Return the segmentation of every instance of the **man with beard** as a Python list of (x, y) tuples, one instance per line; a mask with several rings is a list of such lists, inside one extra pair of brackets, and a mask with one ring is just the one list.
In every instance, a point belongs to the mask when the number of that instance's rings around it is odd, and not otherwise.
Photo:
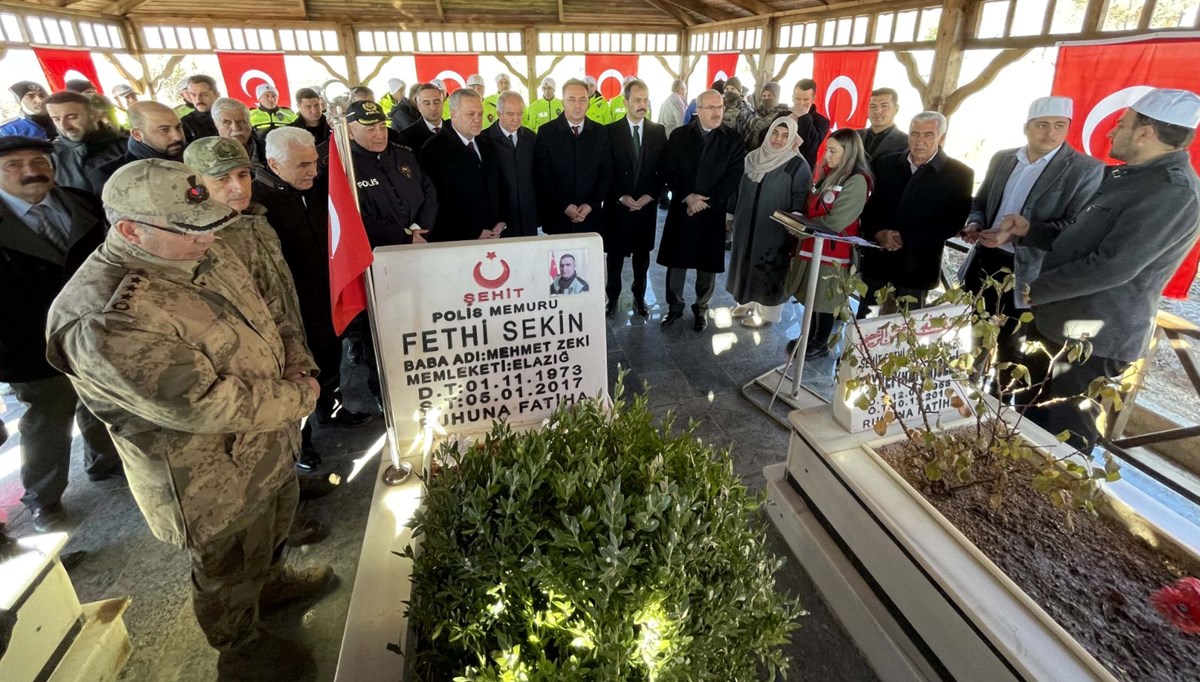
[(506, 228), (506, 195), (502, 194), (500, 169), (496, 149), (490, 139), (482, 137), (482, 99), (474, 89), (462, 88), (450, 95), (450, 123), (424, 145), (418, 156), (422, 169), (436, 187), (439, 207), (429, 241), (448, 241), (498, 238)]
[(140, 101), (131, 105), (129, 110), (130, 134), (126, 141), (126, 149), (124, 154), (95, 168), (88, 173), (89, 184), (102, 188), (105, 182), (121, 167), (136, 160), (154, 158), (177, 161), (181, 160), (186, 145), (183, 127), (179, 118), (171, 108), (154, 101)]
[(57, 136), (57, 132), (45, 109), (46, 90), (39, 84), (31, 81), (21, 81), (11, 85), (10, 90), (17, 99), (20, 107), (21, 115), (0, 125), (0, 136), (11, 135), (18, 135), (53, 141)]
[(755, 117), (755, 110), (744, 98), (742, 92), (742, 85), (740, 79), (736, 77), (730, 77), (726, 82), (723, 93), (723, 97), (725, 108), (723, 116), (723, 124), (731, 128), (740, 136), (744, 138), (754, 121)]
[(69, 91), (53, 93), (45, 102), (47, 112), (60, 135), (54, 142), (55, 180), (59, 186), (72, 187), (99, 195), (104, 185), (93, 183), (92, 171), (107, 163), (124, 155), (126, 146), (125, 137), (108, 127), (100, 125), (100, 115), (86, 96)]
[(582, 81), (572, 78), (563, 85), (564, 110), (562, 115), (540, 128), (535, 145), (535, 182), (540, 207), (539, 214), (544, 231), (551, 234), (565, 234), (601, 231), (603, 226), (602, 202), (607, 194), (612, 174), (612, 162), (608, 130), (587, 117), (589, 103), (588, 86)]
[(625, 259), (632, 256), (633, 282), (633, 309), (639, 316), (649, 317), (645, 299), (650, 253), (654, 247), (657, 219), (657, 202), (664, 184), (660, 162), (667, 140), (664, 127), (649, 120), (649, 95), (647, 86), (640, 80), (634, 79), (625, 86), (624, 95), (626, 114), (608, 126), (613, 158), (613, 179), (605, 204), (604, 247), (607, 262), (606, 315), (610, 316), (615, 312), (622, 286), (622, 275)]
[(724, 106), (722, 93), (708, 89), (697, 97), (697, 118), (693, 124), (677, 129), (669, 139), (664, 156), (664, 175), (671, 194), (671, 203), (665, 223), (658, 253), (658, 263), (667, 268), (666, 285), (669, 310), (662, 320), (663, 327), (670, 326), (682, 318), (685, 303), (683, 294), (687, 269), (696, 269), (694, 313), (694, 329), (699, 332), (706, 328), (708, 303), (715, 287), (716, 273), (723, 272), (725, 267), (726, 213), (731, 210), (730, 201), (737, 189), (744, 171), (744, 146), (740, 136), (722, 122)]
[(289, 128), (272, 131), (267, 137), (265, 150), (266, 166), (258, 169), (253, 186), (253, 200), (264, 207), (266, 217), (277, 234), (283, 257), (295, 283), (300, 313), (309, 347), (320, 370), (318, 377), (322, 390), (315, 411), (302, 430), (302, 450), (297, 465), (302, 471), (315, 471), (322, 461), (312, 441), (313, 421), (321, 425), (355, 427), (369, 421), (370, 415), (349, 410), (340, 401), (341, 340), (332, 326), (328, 260), (328, 193), (326, 176), (319, 174), (319, 156), (313, 139), (298, 131)]
[(187, 98), (194, 110), (181, 118), (187, 142), (204, 137), (218, 136), (218, 130), (213, 118), (212, 107), (215, 101), (221, 96), (213, 77), (201, 74), (191, 76), (187, 80)]
[(297, 89), (295, 97), (298, 115), (289, 125), (309, 132), (314, 137), (314, 144), (324, 144), (330, 139), (331, 128), (323, 111), (322, 101), (320, 96), (314, 89), (308, 88)]
[(94, 481), (121, 474), (120, 459), (102, 423), (81, 404), (69, 380), (46, 362), (46, 316), (53, 300), (90, 252), (102, 243), (106, 227), (100, 203), (88, 192), (54, 186), (51, 156), (53, 145), (45, 140), (13, 135), (0, 137), (0, 300), (6, 319), (0, 327), (0, 381), (9, 384), (26, 411), (21, 420), (22, 455), (20, 477), (24, 491), (22, 502), (31, 512), (34, 528), (40, 532), (62, 530), (67, 516), (61, 502), (68, 480), (72, 443), (72, 424), (77, 422), (83, 438), (85, 471)]
[(759, 148), (765, 140), (767, 131), (771, 128), (771, 124), (781, 116), (787, 116), (791, 114), (790, 105), (778, 102), (781, 89), (778, 83), (770, 82), (764, 86), (759, 96), (759, 102), (756, 111), (757, 117), (750, 126), (745, 137), (745, 141), (748, 152)]
[(577, 274), (574, 255), (564, 254), (559, 261), (559, 275), (551, 284), (549, 290), (550, 295), (572, 295), (589, 292), (590, 288), (587, 282)]
[(261, 159), (260, 142), (253, 136), (250, 120), (250, 111), (246, 105), (234, 99), (221, 97), (213, 103), (210, 111), (219, 131), (216, 136), (237, 140), (246, 150), (253, 163), (259, 163)]

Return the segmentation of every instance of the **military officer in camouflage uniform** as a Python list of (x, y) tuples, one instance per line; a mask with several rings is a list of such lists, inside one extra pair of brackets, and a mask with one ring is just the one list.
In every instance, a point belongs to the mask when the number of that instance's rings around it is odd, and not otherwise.
[(148, 158), (120, 168), (104, 187), (102, 199), (112, 227), (103, 245), (88, 258), (52, 305), (47, 322), (48, 361), (71, 379), (82, 400), (107, 425), (125, 465), (130, 488), (155, 537), (191, 552), (194, 613), (210, 644), (221, 652), (217, 668), (223, 678), (269, 673), (284, 680), (311, 676), (313, 659), (300, 645), (277, 638), (257, 627), (259, 613), (289, 599), (323, 593), (334, 579), (328, 565), (299, 571), (282, 565), (282, 552), (299, 496), (294, 464), (299, 447), (299, 421), (312, 411), (320, 389), (316, 380), (303, 372), (312, 360), (289, 367), (288, 347), (268, 301), (291, 292), (260, 292), (248, 268), (215, 234), (241, 218), (237, 211), (213, 200), (192, 169), (175, 162)]

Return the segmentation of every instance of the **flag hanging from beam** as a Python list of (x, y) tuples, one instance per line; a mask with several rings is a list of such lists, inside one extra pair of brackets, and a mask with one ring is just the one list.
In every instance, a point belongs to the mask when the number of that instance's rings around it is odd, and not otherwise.
[(103, 92), (90, 51), (81, 49), (69, 49), (32, 47), (32, 49), (47, 79), (51, 93), (65, 89), (66, 81), (76, 79), (86, 79), (96, 87), (99, 92)]
[[(843, 128), (861, 129), (865, 127), (879, 52), (878, 48), (859, 49), (815, 50), (813, 76), (817, 83), (817, 88), (815, 105), (818, 111), (828, 117), (831, 123), (830, 132)], [(818, 159), (824, 152), (825, 142), (822, 141), (818, 154)]]
[(624, 79), (630, 76), (638, 76), (639, 55), (633, 54), (585, 54), (585, 73), (597, 79), (597, 88), (606, 100), (611, 100), (622, 92)]
[(435, 80), (441, 80), (448, 96), (460, 87), (466, 87), (466, 81), (472, 75), (479, 73), (479, 56), (475, 54), (415, 54), (414, 59), (418, 80), (424, 84)]
[(280, 52), (226, 52), (218, 51), (216, 54), (225, 84), (225, 92), (228, 97), (235, 99), (252, 108), (259, 106), (255, 90), (261, 85), (266, 84), (273, 86), (278, 91), (278, 106), (290, 106), (290, 90), (285, 65), (284, 54)]

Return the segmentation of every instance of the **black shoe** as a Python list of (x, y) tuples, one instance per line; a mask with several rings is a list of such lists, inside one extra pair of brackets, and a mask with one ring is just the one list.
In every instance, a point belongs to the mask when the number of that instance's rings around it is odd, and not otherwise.
[(349, 410), (343, 406), (338, 409), (336, 409), (332, 415), (324, 415), (319, 412), (316, 415), (316, 422), (321, 425), (326, 425), (346, 427), (357, 427), (369, 422), (372, 418), (370, 414)]
[(697, 332), (703, 332), (707, 328), (708, 322), (706, 313), (695, 314), (694, 321), (694, 330)]
[(813, 360), (829, 356), (830, 352), (828, 347), (821, 346), (819, 347), (810, 347), (806, 349), (805, 358), (807, 360)]
[(347, 352), (347, 359), (353, 364), (361, 364), (363, 360), (363, 347), (361, 342), (351, 342), (348, 347)]
[(661, 319), (661, 326), (668, 327), (672, 325), (677, 321), (682, 318), (682, 312), (669, 312)]
[(280, 638), (260, 628), (249, 640), (233, 649), (220, 652), (217, 668), (219, 682), (276, 680), (303, 681), (316, 679), (317, 667), (312, 653), (300, 642)]
[(259, 599), (260, 612), (267, 612), (294, 601), (311, 601), (321, 597), (329, 592), (335, 581), (335, 575), (332, 567), (327, 564), (319, 564), (300, 569), (282, 566), (272, 571), (272, 576), (262, 588)]
[(649, 317), (650, 313), (649, 309), (644, 301), (636, 300), (634, 303), (634, 310), (636, 314), (642, 317)]
[(315, 471), (320, 467), (322, 460), (321, 456), (312, 448), (302, 449), (301, 455), (296, 463), (296, 468), (303, 472), (310, 473)]
[(287, 540), (287, 544), (292, 547), (298, 547), (318, 542), (326, 537), (328, 533), (328, 527), (316, 519), (296, 516), (293, 521)]
[(34, 528), (41, 533), (47, 533), (62, 530), (67, 522), (67, 515), (61, 503), (53, 503), (40, 506), (31, 510), (31, 515)]
[(89, 480), (93, 482), (99, 482), (115, 478), (124, 478), (125, 474), (123, 466), (117, 466), (107, 470), (99, 472), (89, 472), (86, 474)]
[(332, 473), (326, 475), (298, 473), (298, 482), (300, 491), (299, 498), (303, 500), (309, 500), (321, 498), (331, 493), (341, 482), (341, 478), (338, 474)]
[(605, 312), (605, 317), (611, 317), (615, 313), (617, 306), (617, 299), (611, 299), (606, 303)]

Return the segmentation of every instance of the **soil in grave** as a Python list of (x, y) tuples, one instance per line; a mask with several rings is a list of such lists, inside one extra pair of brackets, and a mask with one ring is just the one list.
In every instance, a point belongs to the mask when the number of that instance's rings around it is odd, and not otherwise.
[[(1200, 565), (1172, 549), (1164, 551), (1129, 533), (1120, 522), (1103, 514), (1096, 518), (1078, 511), (1072, 515), (1074, 530), (1066, 526), (1065, 511), (1055, 508), (1046, 496), (1033, 489), (1030, 475), (1013, 475), (997, 509), (990, 506), (987, 486), (972, 486), (948, 496), (923, 493), (936, 508), (1115, 676), (1122, 680), (1177, 682), (1181, 680), (1200, 680), (1200, 635), (1189, 635), (1176, 630), (1149, 604), (1152, 593), (1184, 576), (1200, 576)], [(904, 442), (880, 448), (880, 455), (893, 466), (904, 457)], [(900, 468), (902, 475), (920, 491), (925, 483), (919, 471), (910, 466)]]

